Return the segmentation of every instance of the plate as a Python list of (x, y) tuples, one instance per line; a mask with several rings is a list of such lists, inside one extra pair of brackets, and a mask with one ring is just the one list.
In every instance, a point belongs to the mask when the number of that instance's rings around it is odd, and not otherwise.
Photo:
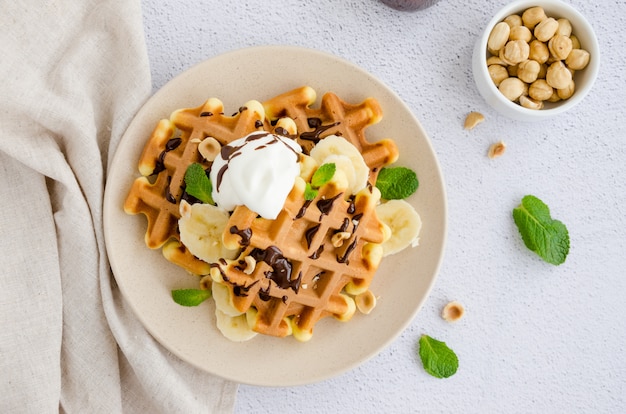
[[(182, 73), (153, 95), (138, 112), (121, 140), (109, 171), (104, 200), (104, 218), (106, 245), (113, 273), (124, 297), (145, 327), (158, 342), (181, 359), (212, 374), (241, 383), (266, 386), (292, 386), (321, 381), (348, 371), (374, 356), (393, 341), (411, 322), (427, 297), (435, 281), (442, 258), (446, 234), (446, 199), (441, 171), (431, 144), (422, 126), (396, 94), (369, 73), (342, 59), (319, 51), (296, 47), (264, 46), (237, 50), (207, 60)], [(137, 162), (147, 139), (157, 122), (179, 108), (200, 106), (210, 96), (223, 100), (225, 111), (236, 112), (243, 102), (253, 99), (261, 101), (307, 84), (316, 90), (319, 98), (327, 91), (332, 91), (347, 102), (358, 103), (371, 96), (378, 100), (384, 112), (383, 121), (365, 130), (370, 141), (393, 137), (401, 151), (397, 164), (416, 170), (420, 183), (418, 191), (408, 199), (420, 214), (423, 222), (419, 246), (385, 258), (371, 284), (371, 289), (379, 298), (377, 307), (368, 315), (357, 314), (347, 323), (325, 317), (316, 326), (310, 342), (301, 343), (291, 337), (277, 338), (258, 335), (248, 342), (234, 343), (224, 338), (216, 328), (212, 300), (194, 308), (178, 306), (171, 298), (171, 290), (197, 287), (197, 279), (166, 260), (159, 250), (149, 250), (144, 243), (146, 221), (143, 215), (131, 216), (124, 213), (123, 202), (134, 179), (139, 176)]]

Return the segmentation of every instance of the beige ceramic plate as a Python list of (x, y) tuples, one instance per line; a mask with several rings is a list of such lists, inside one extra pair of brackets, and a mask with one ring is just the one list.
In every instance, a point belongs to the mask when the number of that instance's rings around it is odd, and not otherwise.
[[(446, 199), (440, 169), (429, 140), (421, 125), (401, 100), (377, 79), (350, 63), (325, 53), (296, 47), (268, 46), (239, 50), (209, 59), (176, 77), (155, 94), (136, 115), (121, 141), (109, 173), (104, 204), (104, 220), (107, 249), (114, 274), (124, 296), (146, 328), (163, 346), (192, 365), (219, 376), (242, 383), (270, 386), (287, 386), (316, 382), (345, 372), (377, 354), (403, 331), (416, 315), (434, 283), (442, 257), (446, 232)], [(367, 130), (368, 138), (373, 142), (386, 137), (395, 139), (401, 152), (397, 165), (409, 166), (416, 171), (420, 182), (419, 190), (408, 200), (422, 216), (423, 224), (419, 246), (384, 259), (371, 287), (379, 298), (378, 305), (370, 315), (357, 314), (346, 324), (328, 317), (317, 324), (311, 341), (301, 344), (291, 337), (281, 339), (259, 335), (246, 343), (233, 343), (222, 337), (215, 326), (213, 302), (209, 300), (196, 308), (186, 308), (173, 303), (170, 294), (171, 289), (197, 287), (197, 279), (166, 261), (159, 250), (149, 250), (144, 243), (146, 220), (142, 215), (128, 216), (122, 210), (123, 202), (133, 180), (138, 176), (137, 161), (145, 143), (157, 121), (179, 108), (200, 106), (210, 96), (223, 100), (226, 111), (234, 112), (249, 99), (263, 100), (303, 85), (313, 86), (319, 96), (331, 90), (348, 102), (357, 103), (370, 96), (378, 100), (384, 111), (383, 121)]]

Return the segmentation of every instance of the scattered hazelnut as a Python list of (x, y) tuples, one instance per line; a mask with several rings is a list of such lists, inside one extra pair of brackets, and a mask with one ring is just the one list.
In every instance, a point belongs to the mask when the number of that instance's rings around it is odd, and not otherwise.
[(215, 138), (211, 137), (207, 137), (198, 144), (198, 150), (204, 159), (208, 161), (214, 161), (217, 156), (221, 150), (221, 145)]
[(477, 125), (485, 120), (485, 118), (483, 114), (479, 112), (471, 112), (466, 116), (464, 124), (464, 129), (469, 130), (470, 130), (477, 126)]
[(503, 155), (506, 149), (506, 145), (503, 141), (499, 141), (499, 142), (493, 144), (489, 147), (488, 154), (488, 158), (493, 159), (494, 159)]
[(375, 296), (370, 290), (366, 290), (366, 291), (355, 296), (355, 303), (357, 308), (361, 313), (365, 314), (369, 314), (375, 307), (377, 303), (377, 300)]
[(459, 320), (464, 316), (465, 310), (463, 306), (460, 302), (456, 301), (452, 301), (445, 305), (442, 311), (442, 318), (449, 322), (455, 322)]
[(247, 274), (248, 275), (252, 274), (256, 266), (256, 260), (252, 257), (248, 255), (244, 258), (245, 264), (246, 265), (243, 271), (243, 273)]
[(345, 240), (349, 239), (352, 233), (348, 232), (343, 231), (345, 232), (339, 232), (334, 234), (331, 238), (331, 244), (335, 247), (337, 248), (342, 246)]

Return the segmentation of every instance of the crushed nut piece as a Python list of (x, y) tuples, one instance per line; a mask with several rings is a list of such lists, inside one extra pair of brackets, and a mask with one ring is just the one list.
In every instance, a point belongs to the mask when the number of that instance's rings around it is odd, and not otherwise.
[(488, 152), (488, 156), (491, 160), (492, 159), (499, 157), (505, 153), (506, 147), (505, 143), (503, 141), (499, 141), (499, 142), (492, 144), (489, 148)]
[(460, 302), (456, 301), (452, 301), (445, 306), (442, 311), (442, 318), (449, 322), (456, 322), (464, 316), (465, 310), (463, 306)]
[(373, 293), (369, 290), (368, 290), (360, 294), (355, 297), (355, 303), (357, 308), (360, 312), (364, 314), (368, 314), (376, 307), (377, 300)]
[(206, 137), (198, 146), (198, 150), (202, 156), (208, 161), (214, 161), (217, 156), (221, 150), (221, 146), (219, 142), (215, 138), (211, 137)]
[(470, 112), (467, 116), (465, 120), (464, 127), (464, 129), (470, 130), (477, 126), (477, 125), (485, 120), (485, 118), (483, 114), (479, 112)]
[(204, 290), (208, 290), (211, 289), (212, 284), (213, 280), (211, 276), (209, 275), (204, 275), (200, 280), (200, 288)]
[(244, 259), (246, 266), (243, 272), (248, 275), (252, 274), (256, 266), (256, 260), (252, 257), (247, 255)]
[(337, 248), (342, 246), (345, 240), (349, 239), (351, 235), (351, 233), (347, 232), (339, 232), (334, 234), (331, 238), (331, 242), (333, 246)]

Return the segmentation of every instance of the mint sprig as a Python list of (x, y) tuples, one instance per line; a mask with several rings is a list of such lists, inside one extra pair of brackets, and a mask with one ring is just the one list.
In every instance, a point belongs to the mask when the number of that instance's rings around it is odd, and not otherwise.
[(211, 297), (211, 290), (193, 289), (180, 289), (178, 290), (172, 290), (171, 292), (173, 300), (178, 304), (184, 306), (192, 307), (197, 306), (203, 302), (207, 299)]
[(186, 170), (184, 179), (186, 186), (185, 191), (190, 195), (205, 203), (211, 204), (215, 204), (212, 198), (212, 185), (202, 165), (198, 163), (192, 163)]
[(327, 163), (320, 166), (314, 173), (311, 179), (311, 182), (306, 184), (304, 195), (305, 200), (309, 201), (314, 199), (318, 193), (318, 189), (330, 181), (333, 177), (336, 171), (336, 163)]
[(437, 340), (425, 334), (419, 339), (419, 353), (424, 369), (431, 375), (438, 378), (447, 378), (455, 374), (458, 368), (458, 359), (453, 350), (448, 347), (445, 343)]
[(570, 243), (568, 230), (562, 222), (552, 219), (548, 206), (538, 198), (532, 195), (524, 196), (520, 205), (513, 210), (513, 217), (526, 247), (537, 254), (544, 260), (549, 263), (556, 265), (562, 264), (565, 260), (569, 252)]
[(381, 198), (388, 200), (399, 199), (405, 199), (414, 193), (419, 186), (419, 182), (416, 173), (411, 169), (404, 167), (385, 167), (379, 172), (375, 186), (381, 191)]

